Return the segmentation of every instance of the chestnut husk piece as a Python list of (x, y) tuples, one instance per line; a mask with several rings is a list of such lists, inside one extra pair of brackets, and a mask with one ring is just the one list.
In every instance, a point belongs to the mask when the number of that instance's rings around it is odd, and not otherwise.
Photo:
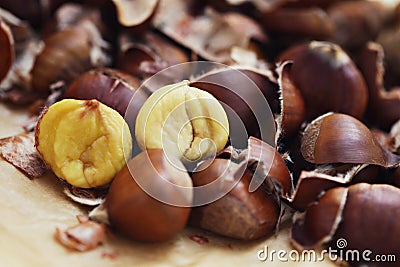
[(38, 152), (35, 147), (35, 141), (33, 133), (21, 133), (14, 136), (7, 137), (0, 139), (0, 154), (3, 158), (21, 171), (30, 179), (38, 178), (44, 175), (49, 169)]
[(190, 49), (203, 58), (207, 60), (223, 63), (231, 63), (230, 52), (231, 48), (235, 46), (246, 48), (249, 44), (250, 36), (245, 36), (240, 32), (231, 26), (227, 20), (218, 12), (209, 7), (205, 8), (201, 14), (194, 16), (190, 13), (190, 6), (194, 1), (169, 0), (161, 2), (153, 23), (156, 28), (169, 37), (178, 43)]
[(378, 166), (363, 164), (337, 164), (333, 165), (323, 165), (317, 166), (313, 171), (302, 171), (297, 182), (294, 192), (291, 197), (287, 199), (287, 204), (296, 210), (301, 211), (306, 210), (309, 205), (318, 200), (319, 196), (329, 189), (337, 187), (349, 186), (356, 183), (365, 182), (371, 183), (378, 182), (377, 177), (379, 172), (379, 168)]
[(367, 87), (364, 78), (350, 57), (336, 44), (329, 42), (312, 41), (308, 43), (295, 45), (286, 50), (278, 56), (277, 62), (282, 62), (288, 60), (293, 61), (291, 76), (292, 81), (298, 88), (303, 96), (306, 108), (306, 119), (311, 120), (318, 116), (328, 112), (339, 112), (348, 114), (360, 119), (363, 115), (367, 107), (368, 95)]
[[(305, 213), (297, 214), (291, 233), (291, 239), (293, 244), (300, 249), (304, 249), (317, 248), (324, 244), (328, 244), (334, 248), (338, 248), (344, 252), (351, 250), (357, 250), (360, 252), (367, 250), (372, 251), (373, 255), (395, 255), (397, 259), (400, 255), (400, 243), (397, 237), (400, 231), (396, 226), (397, 219), (400, 219), (400, 189), (389, 185), (371, 185), (363, 183), (358, 183), (347, 188), (339, 187), (329, 190), (316, 202), (309, 206)], [(385, 262), (385, 266), (395, 266), (397, 262)], [(344, 239), (346, 242), (345, 246), (339, 246), (337, 242)], [(359, 264), (363, 262), (357, 261), (350, 264)]]
[(152, 20), (156, 12), (159, 5), (160, 0), (140, 0), (136, 1), (122, 0), (111, 0), (116, 10), (118, 23), (125, 28), (129, 28), (134, 30), (138, 28), (144, 29), (145, 28), (149, 28)]
[(56, 240), (66, 247), (70, 249), (82, 252), (91, 250), (104, 243), (106, 238), (106, 229), (105, 225), (92, 221), (88, 218), (84, 216), (77, 216), (78, 224), (70, 227), (65, 230), (61, 230), (60, 228), (56, 228), (55, 236)]
[(314, 8), (282, 8), (261, 14), (261, 20), (265, 29), (276, 33), (285, 34), (290, 34), (297, 37), (302, 36), (313, 38), (329, 38), (333, 34), (335, 27), (331, 20), (323, 9), (312, 7)]
[(394, 88), (389, 91), (385, 90), (384, 85), (384, 56), (382, 46), (376, 43), (369, 42), (361, 51), (358, 57), (358, 64), (360, 69), (363, 74), (368, 87), (369, 98), (368, 105), (366, 112), (366, 117), (370, 123), (387, 131), (396, 121), (400, 120), (400, 88)]
[[(192, 183), (188, 174), (184, 171), (184, 166), (180, 162), (179, 170), (171, 164), (161, 149), (150, 149), (141, 153), (129, 161), (125, 167), (116, 175), (110, 187), (109, 192), (104, 203), (111, 226), (115, 228), (122, 234), (134, 240), (146, 242), (159, 242), (166, 241), (172, 238), (184, 228), (188, 219), (190, 211), (190, 206), (192, 202), (192, 194), (188, 194), (187, 191), (180, 191), (177, 186), (170, 186), (171, 183), (177, 185), (191, 187)], [(147, 193), (143, 190), (143, 186), (148, 189), (150, 188), (157, 189), (160, 194), (174, 204), (175, 201), (186, 204), (183, 206), (176, 206), (162, 202)], [(140, 185), (136, 182), (140, 180)]]
[(301, 124), (305, 121), (306, 111), (304, 100), (302, 95), (300, 91), (296, 86), (291, 79), (292, 66), (292, 62), (283, 62), (281, 66), (279, 66), (277, 70), (278, 74), (278, 82), (280, 89), (281, 94), (280, 98), (281, 102), (280, 121), (280, 127), (278, 128), (281, 132), (279, 134), (281, 138), (287, 139), (292, 137), (297, 134), (300, 128)]

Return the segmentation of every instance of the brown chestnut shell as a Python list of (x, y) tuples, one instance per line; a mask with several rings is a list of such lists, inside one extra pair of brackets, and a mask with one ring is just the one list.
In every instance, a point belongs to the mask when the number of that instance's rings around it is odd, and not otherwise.
[(318, 164), (342, 163), (371, 164), (386, 167), (386, 168), (398, 166), (400, 163), (400, 156), (394, 154), (382, 147), (368, 127), (358, 120), (346, 114), (333, 113), (321, 116), (308, 125), (304, 132), (301, 147), (301, 152), (303, 156), (307, 161)]
[(14, 39), (13, 37), (10, 29), (6, 23), (0, 20), (0, 49), (1, 53), (0, 68), (0, 82), (6, 77), (12, 66), (14, 59), (15, 55), (14, 48)]
[(366, 110), (368, 98), (368, 92), (364, 78), (351, 59), (338, 45), (328, 42), (313, 41), (309, 43), (296, 45), (283, 52), (279, 57), (277, 61), (281, 62), (287, 60), (293, 61), (291, 76), (294, 83), (302, 93), (305, 102), (306, 110), (306, 118), (310, 120), (327, 112), (337, 112), (349, 114), (357, 118), (361, 118)]
[[(166, 185), (173, 183), (181, 185), (191, 185), (192, 183), (188, 174), (178, 170), (173, 166), (165, 156), (163, 151), (159, 149), (151, 149), (141, 153), (129, 161), (125, 167), (117, 174), (112, 183), (108, 194), (105, 201), (105, 205), (111, 225), (124, 235), (134, 240), (148, 242), (159, 242), (171, 239), (185, 227), (190, 212), (191, 196), (184, 195), (177, 189), (164, 192), (165, 188), (173, 188)], [(147, 194), (137, 182), (137, 179), (144, 181), (153, 188), (159, 189), (160, 193), (167, 198), (172, 199), (178, 199), (179, 202), (186, 202), (186, 207), (174, 206), (164, 203)], [(134, 172), (137, 177), (132, 176), (130, 169), (136, 170)], [(184, 169), (182, 164), (179, 169)]]

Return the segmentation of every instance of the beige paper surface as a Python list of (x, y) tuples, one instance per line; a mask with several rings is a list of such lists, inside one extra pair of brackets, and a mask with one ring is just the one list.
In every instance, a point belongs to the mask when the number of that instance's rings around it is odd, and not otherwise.
[[(309, 262), (295, 261), (281, 262), (275, 254), (274, 261), (267, 260), (263, 262), (257, 259), (257, 252), (267, 246), (269, 250), (283, 250), (289, 253), (293, 248), (289, 245), (288, 236), (290, 223), (286, 222), (277, 235), (254, 242), (243, 242), (216, 236), (198, 229), (187, 229), (180, 234), (175, 239), (163, 244), (145, 244), (131, 241), (114, 234), (108, 234), (107, 243), (91, 251), (82, 253), (68, 250), (55, 241), (54, 232), (56, 227), (65, 228), (77, 223), (75, 216), (81, 214), (87, 214), (89, 209), (74, 203), (63, 195), (61, 185), (52, 174), (31, 181), (8, 163), (0, 158), (0, 266), (14, 267), (19, 266), (99, 266), (208, 266), (335, 266), (328, 259), (321, 262)], [(27, 113), (23, 110), (15, 110), (0, 104), (0, 138), (23, 132), (21, 126), (27, 119)], [(195, 234), (209, 238), (208, 244), (201, 245), (188, 238)]]

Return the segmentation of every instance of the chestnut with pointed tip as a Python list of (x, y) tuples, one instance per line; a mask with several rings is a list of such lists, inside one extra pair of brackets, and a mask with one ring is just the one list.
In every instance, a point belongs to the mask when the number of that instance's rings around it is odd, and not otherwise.
[(309, 43), (296, 45), (283, 52), (278, 58), (278, 62), (289, 60), (293, 60), (291, 79), (301, 92), (305, 102), (306, 110), (306, 118), (310, 120), (327, 112), (339, 112), (348, 114), (360, 119), (366, 110), (368, 98), (368, 91), (363, 77), (349, 56), (338, 45), (328, 42), (313, 41)]
[(376, 139), (373, 134), (366, 125), (351, 116), (344, 114), (333, 113), (324, 115), (319, 117), (309, 124), (305, 130), (301, 146), (301, 152), (304, 158), (308, 161), (317, 164), (344, 163), (367, 164), (371, 164), (389, 168), (400, 165), (400, 156), (392, 153), (383, 147)]
[[(161, 149), (150, 149), (141, 153), (129, 161), (125, 167), (117, 174), (112, 183), (108, 194), (105, 201), (105, 205), (111, 225), (124, 235), (134, 240), (148, 242), (159, 242), (171, 239), (185, 227), (190, 211), (189, 207), (192, 202), (192, 195), (185, 194), (177, 187), (179, 186), (192, 187), (192, 182), (183, 165), (173, 166), (169, 160)], [(143, 186), (157, 190), (160, 196), (173, 202), (177, 201), (186, 204), (183, 206), (174, 206), (162, 202), (154, 198), (142, 189)], [(174, 187), (168, 186), (172, 183), (178, 186)], [(179, 160), (174, 162), (178, 164)]]

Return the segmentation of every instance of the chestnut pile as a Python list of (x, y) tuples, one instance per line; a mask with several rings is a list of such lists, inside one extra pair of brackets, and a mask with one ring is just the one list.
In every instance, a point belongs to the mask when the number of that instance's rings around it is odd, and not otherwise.
[[(345, 237), (349, 245), (344, 249), (373, 249), (375, 253), (400, 255), (399, 225), (400, 217), (400, 74), (398, 64), (400, 57), (400, 6), (385, 1), (293, 0), (212, 1), (206, 0), (78, 0), (74, 1), (60, 0), (0, 0), (0, 100), (11, 105), (28, 107), (32, 119), (22, 135), (0, 140), (1, 155), (32, 178), (43, 175), (43, 166), (47, 167), (66, 185), (65, 193), (78, 203), (96, 206), (82, 226), (94, 225), (99, 233), (97, 222), (105, 223), (123, 235), (138, 241), (156, 242), (169, 240), (189, 224), (228, 237), (245, 240), (267, 238), (277, 231), (285, 209), (295, 210), (290, 240), (297, 249), (306, 249), (335, 244), (337, 239)], [(92, 249), (96, 244), (57, 229), (56, 237), (64, 244), (78, 250)], [(174, 68), (178, 63), (213, 62), (221, 67), (195, 71), (188, 67)], [(162, 72), (161, 81), (150, 78)], [(243, 128), (246, 134), (244, 139), (238, 128)], [(79, 235), (79, 227), (72, 230)], [(211, 195), (216, 198), (206, 201)]]

